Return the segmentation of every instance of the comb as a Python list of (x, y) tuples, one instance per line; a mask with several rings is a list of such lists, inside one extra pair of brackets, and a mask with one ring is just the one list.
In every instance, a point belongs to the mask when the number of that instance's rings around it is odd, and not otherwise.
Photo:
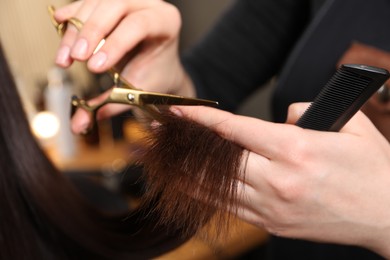
[(303, 128), (324, 131), (332, 131), (336, 132), (340, 130), (362, 106), (386, 81), (390, 75), (388, 71), (384, 69), (370, 66), (355, 64), (347, 64), (340, 67), (331, 78), (297, 122), (296, 125)]

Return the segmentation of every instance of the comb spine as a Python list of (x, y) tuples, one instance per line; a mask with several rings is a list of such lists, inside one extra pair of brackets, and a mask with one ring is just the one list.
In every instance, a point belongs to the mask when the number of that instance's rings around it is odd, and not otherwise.
[(339, 131), (346, 123), (361, 107), (385, 82), (389, 77), (389, 72), (385, 69), (362, 65), (354, 64), (348, 64), (340, 67), (317, 96), (310, 106), (296, 123), (299, 127), (310, 129), (324, 131)]

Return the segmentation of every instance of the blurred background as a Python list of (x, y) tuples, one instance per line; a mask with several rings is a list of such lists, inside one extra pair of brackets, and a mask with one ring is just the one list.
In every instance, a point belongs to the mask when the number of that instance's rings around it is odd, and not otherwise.
[[(39, 104), (43, 90), (48, 86), (48, 73), (53, 66), (54, 59), (59, 42), (59, 38), (55, 32), (48, 18), (47, 5), (63, 6), (70, 0), (38, 0), (34, 1), (12, 0), (2, 0), (0, 4), (0, 29), (1, 41), (11, 64), (12, 70), (22, 91), (22, 95), (28, 109), (34, 109)], [(221, 0), (209, 1), (205, 0), (187, 1), (170, 0), (170, 2), (178, 7), (182, 14), (183, 25), (181, 36), (181, 49), (183, 50), (189, 47), (201, 37), (218, 18), (221, 13), (230, 5), (232, 0)], [(76, 63), (68, 70), (74, 94), (80, 94), (98, 91), (92, 76), (85, 69), (84, 64)], [(268, 99), (266, 98), (267, 90), (259, 96), (264, 96), (264, 98), (252, 98), (245, 103), (239, 113), (247, 114), (263, 118), (268, 118)], [(251, 104), (256, 103), (257, 108), (253, 110)]]
[[(123, 191), (124, 187), (128, 184), (121, 174), (130, 167), (131, 160), (132, 146), (136, 146), (140, 133), (134, 121), (129, 117), (122, 117), (106, 122), (99, 123), (99, 131), (93, 136), (88, 139), (72, 135), (69, 128), (70, 96), (74, 94), (84, 97), (91, 97), (98, 94), (105, 88), (103, 79), (89, 73), (83, 63), (76, 63), (70, 68), (65, 71), (54, 67), (54, 60), (59, 42), (59, 38), (50, 21), (47, 10), (48, 5), (59, 7), (71, 1), (65, 0), (36, 0), (32, 1), (18, 0), (0, 0), (0, 32), (1, 42), (9, 62), (33, 130), (48, 155), (58, 167), (72, 176), (77, 176), (81, 173), (98, 179), (111, 191)], [(239, 222), (238, 231), (232, 231), (232, 240), (221, 241), (218, 251), (210, 249), (203, 241), (193, 241), (162, 259), (174, 259), (179, 251), (182, 259), (260, 259), (259, 255), (263, 255), (262, 246), (266, 242), (267, 234), (263, 231), (246, 224)], [(170, 0), (182, 13), (183, 25), (181, 35), (181, 50), (188, 48), (204, 35), (210, 27), (229, 6), (232, 0), (204, 0), (188, 1)], [(266, 87), (256, 93), (243, 104), (237, 113), (265, 119), (269, 119), (268, 104), (268, 99), (270, 88)]]

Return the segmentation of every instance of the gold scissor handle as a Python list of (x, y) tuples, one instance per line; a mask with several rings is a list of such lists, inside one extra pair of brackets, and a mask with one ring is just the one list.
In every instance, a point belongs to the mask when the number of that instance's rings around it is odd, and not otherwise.
[(82, 26), (83, 26), (83, 22), (78, 19), (73, 17), (68, 20), (67, 21), (67, 22), (62, 23), (58, 23), (54, 17), (55, 9), (53, 6), (49, 5), (48, 7), (48, 11), (50, 15), (50, 20), (51, 18), (52, 23), (56, 29), (58, 34), (62, 37), (64, 34), (66, 30), (68, 22), (69, 23), (70, 23), (76, 27), (78, 29), (76, 30), (81, 30)]

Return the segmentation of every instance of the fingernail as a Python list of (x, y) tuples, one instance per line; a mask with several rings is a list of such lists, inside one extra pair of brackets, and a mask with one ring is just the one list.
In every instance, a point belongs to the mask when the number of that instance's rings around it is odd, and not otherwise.
[(97, 69), (103, 66), (104, 64), (107, 60), (107, 54), (104, 52), (99, 52), (92, 56), (88, 63), (91, 68)]
[(88, 46), (88, 42), (86, 41), (87, 40), (82, 38), (77, 41), (72, 49), (72, 53), (71, 53), (74, 58), (80, 58), (78, 59), (84, 58), (87, 52)]
[(88, 132), (89, 130), (90, 125), (87, 123), (83, 123), (83, 124), (79, 126), (79, 131), (77, 131), (83, 134)]
[(56, 60), (55, 59), (56, 64), (61, 65), (66, 65), (69, 59), (70, 49), (70, 47), (65, 45), (61, 47), (60, 48), (57, 53)]
[(154, 120), (150, 123), (150, 127), (153, 129), (155, 129), (159, 127), (160, 125), (161, 127), (161, 123), (156, 120)]
[(175, 107), (171, 106), (169, 109), (172, 113), (179, 117), (182, 117), (183, 115), (182, 111)]

